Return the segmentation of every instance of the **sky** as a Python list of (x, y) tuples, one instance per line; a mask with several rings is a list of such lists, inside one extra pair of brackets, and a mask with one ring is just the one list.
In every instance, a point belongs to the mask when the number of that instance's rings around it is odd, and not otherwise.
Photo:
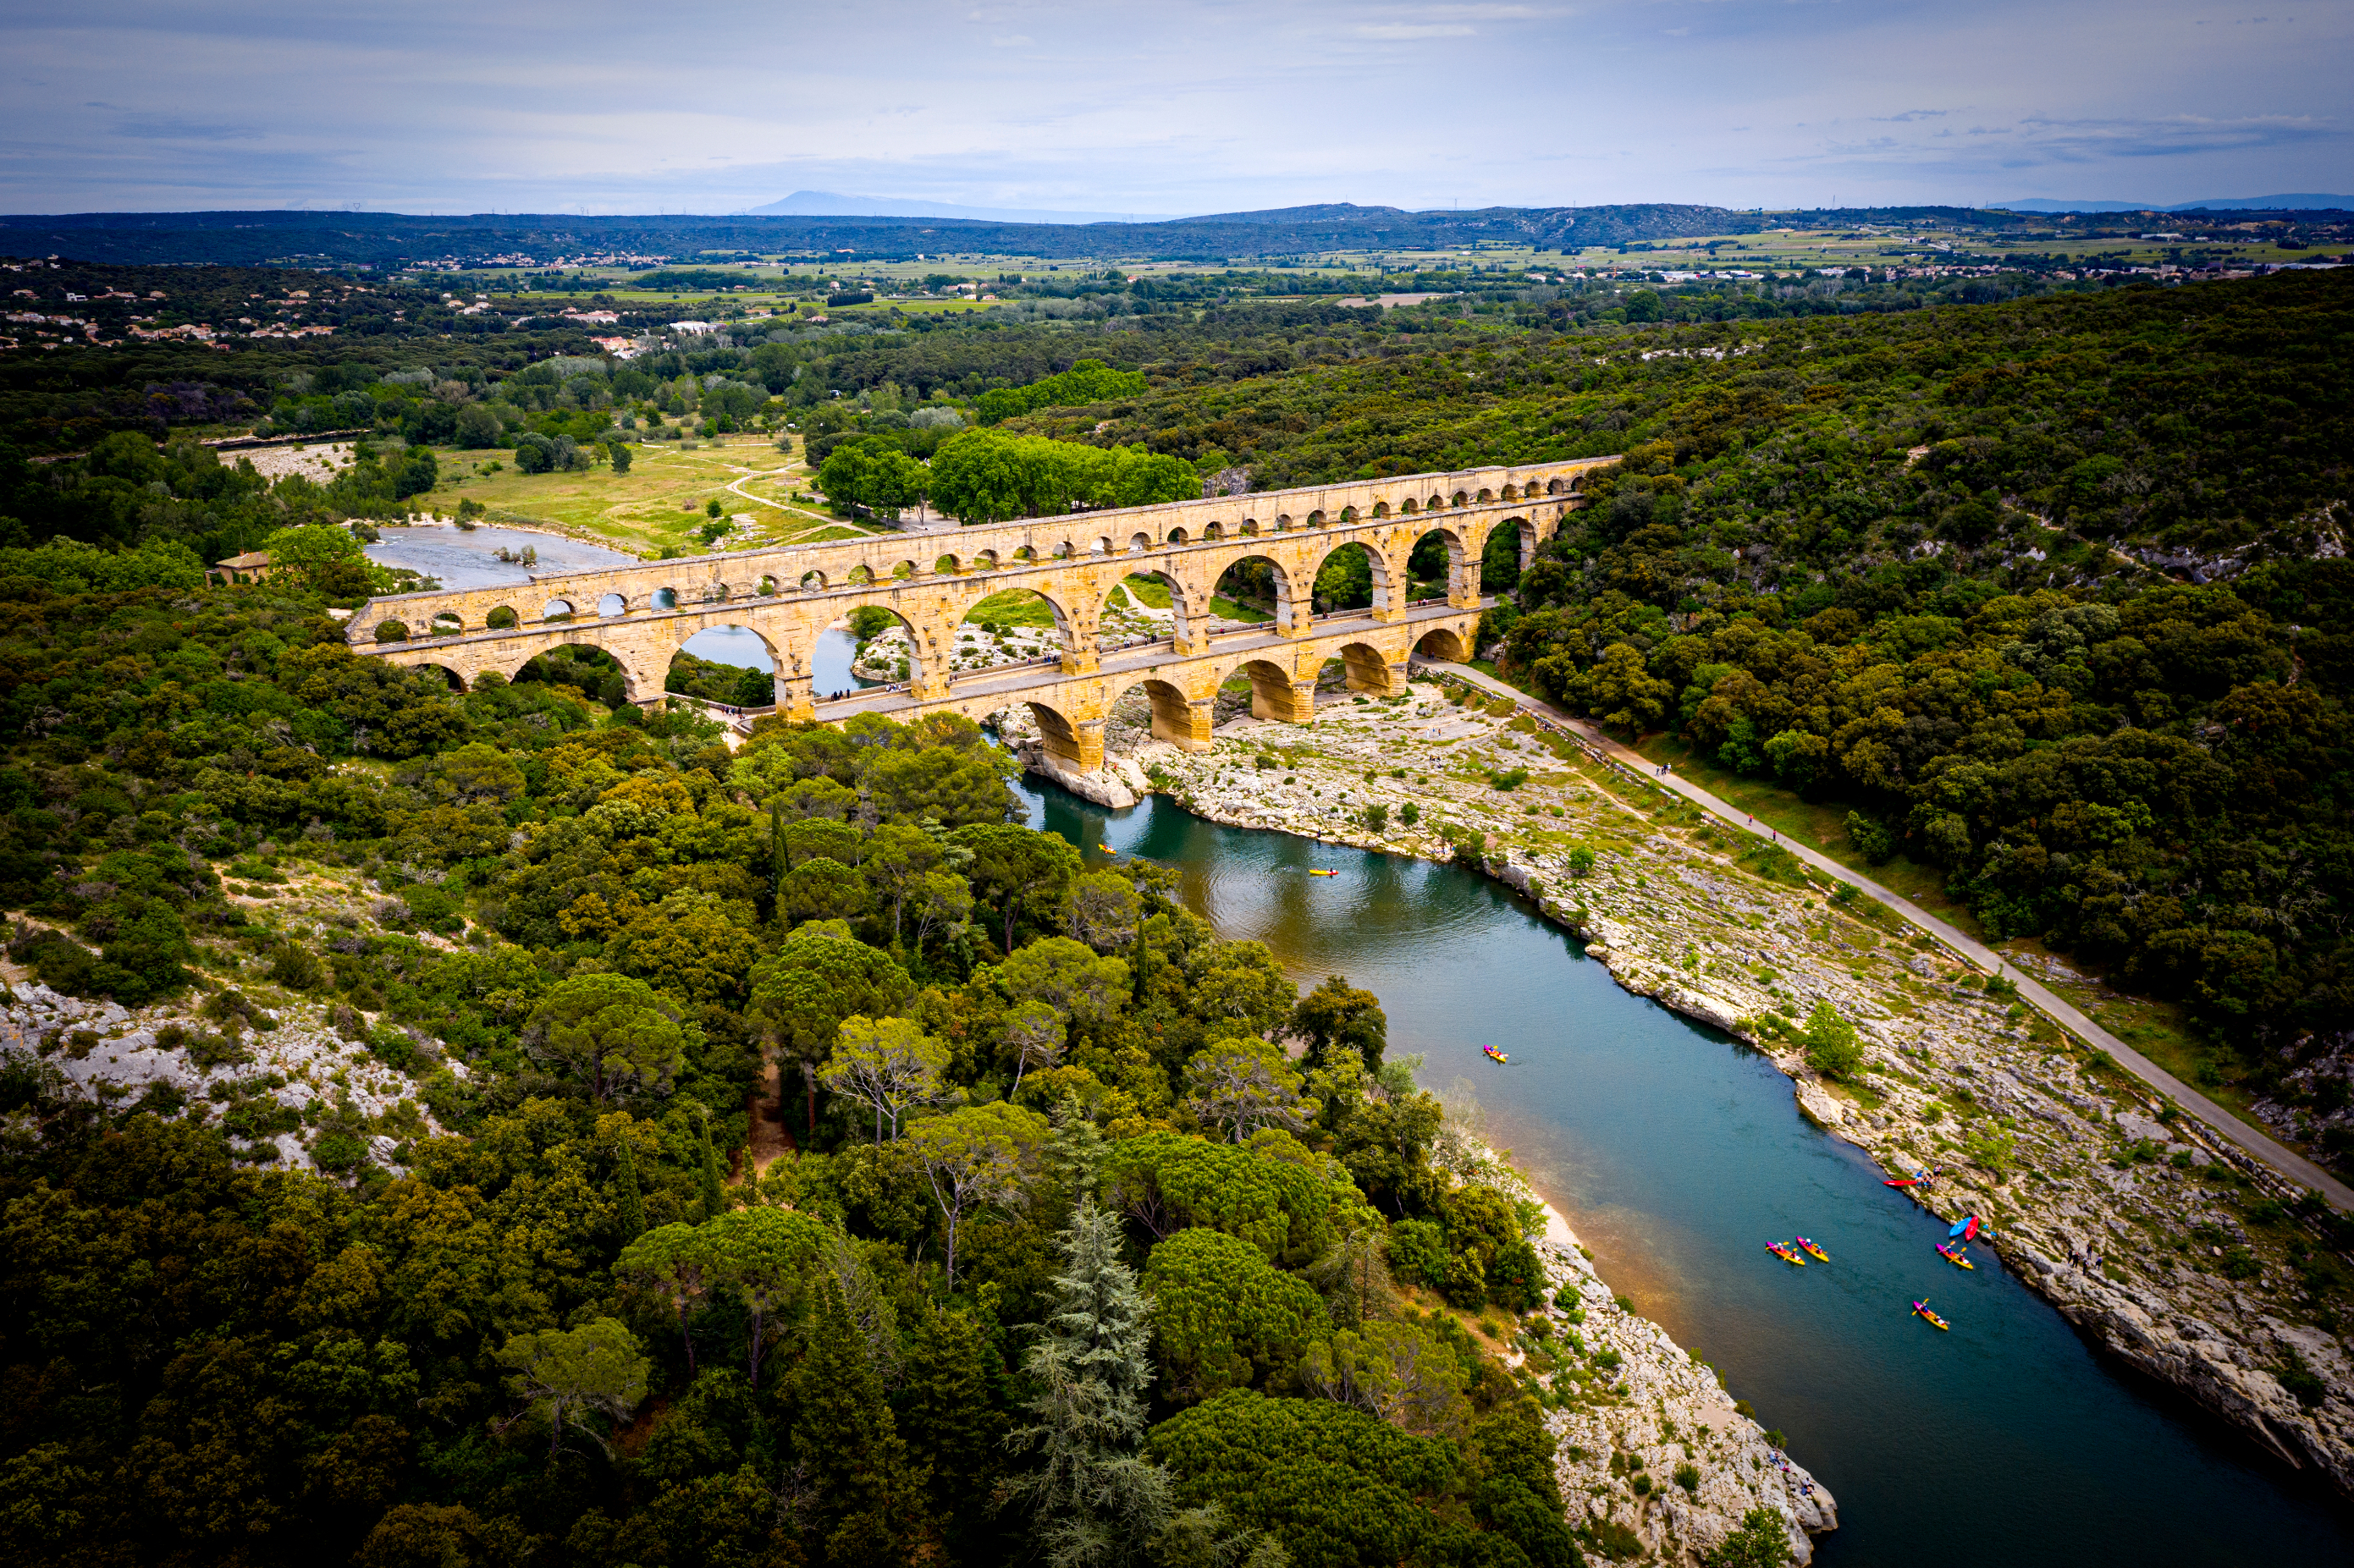
[(1343, 4), (1320, 0), (763, 0), (760, 4), (571, 0), (567, 5), (122, 0), (39, 6), (0, 5), (0, 210), (16, 213), (313, 207), (417, 212), (729, 213), (806, 189), (970, 205), (1174, 216), (1336, 201), (1418, 208), (1668, 201), (1747, 207), (1993, 202), (2040, 196), (2165, 203), (2354, 186), (2354, 0), (1578, 0), (1578, 4)]

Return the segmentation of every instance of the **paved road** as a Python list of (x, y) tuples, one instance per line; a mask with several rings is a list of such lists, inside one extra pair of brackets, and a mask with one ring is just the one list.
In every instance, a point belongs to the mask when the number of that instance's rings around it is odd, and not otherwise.
[[(1810, 866), (1850, 885), (1988, 970), (2014, 980), (2020, 995), (2235, 1145), (2294, 1181), (2319, 1192), (2338, 1209), (2354, 1213), (2354, 1190), (2170, 1075), (2034, 979), (2005, 965), (2000, 954), (1883, 886), (1795, 841), (1781, 840), (1769, 830), (1769, 835)], [(1465, 665), (1417, 658), (1418, 665), (1446, 672), (1495, 694), (1573, 731), (1598, 751), (1681, 795), (1728, 822), (1754, 833), (1756, 824), (1745, 814), (1688, 780), (1674, 775), (1658, 776), (1657, 766), (1586, 723)]]

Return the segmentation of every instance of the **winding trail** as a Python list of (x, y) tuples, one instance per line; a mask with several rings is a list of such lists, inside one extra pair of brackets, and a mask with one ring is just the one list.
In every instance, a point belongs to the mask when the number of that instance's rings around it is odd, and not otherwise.
[[(1813, 849), (1769, 832), (1769, 837), (1810, 866), (1851, 885), (1989, 971), (2014, 980), (2020, 995), (2236, 1146), (2286, 1178), (2316, 1191), (2341, 1212), (2354, 1213), (2354, 1190), (2318, 1166), (2260, 1131), (2150, 1061), (2038, 980), (2005, 964), (2002, 955), (1900, 895)], [(1754, 834), (1756, 827), (1744, 813), (1673, 772), (1659, 775), (1656, 765), (1587, 723), (1467, 665), (1416, 657), (1416, 665), (1440, 671), (1512, 701), (1522, 708), (1574, 733), (1601, 755), (1684, 797), (1730, 825)]]

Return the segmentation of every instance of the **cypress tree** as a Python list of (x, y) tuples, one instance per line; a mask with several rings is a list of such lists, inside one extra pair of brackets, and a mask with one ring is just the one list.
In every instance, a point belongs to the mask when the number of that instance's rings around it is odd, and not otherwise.
[(922, 1498), (928, 1477), (910, 1459), (862, 1334), (856, 1330), (839, 1285), (822, 1278), (817, 1300), (805, 1330), (802, 1358), (792, 1385), (794, 1457), (804, 1475), (811, 1497), (809, 1536), (827, 1568), (880, 1568), (917, 1556), (911, 1549), (926, 1529)]
[(617, 1219), (621, 1245), (625, 1246), (645, 1232), (646, 1220), (640, 1181), (631, 1143), (625, 1137), (620, 1145), (615, 1179)]
[(726, 1209), (719, 1162), (712, 1139), (710, 1112), (705, 1108), (701, 1118), (701, 1191), (704, 1217), (706, 1221), (716, 1217)]
[(1002, 1365), (981, 1326), (965, 1310), (928, 1305), (908, 1361), (906, 1403), (912, 1451), (929, 1468), (935, 1509), (952, 1523), (951, 1537), (968, 1542), (985, 1526), (991, 1492), (1002, 1467), (1003, 1439), (1010, 1421), (995, 1399)]

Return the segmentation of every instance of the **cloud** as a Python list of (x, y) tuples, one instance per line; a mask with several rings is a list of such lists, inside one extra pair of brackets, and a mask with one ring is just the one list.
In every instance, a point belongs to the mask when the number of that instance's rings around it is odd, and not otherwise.
[(1908, 123), (1928, 119), (1943, 117), (1953, 111), (1943, 110), (1916, 110), (1906, 111), (1893, 115), (1873, 117), (1876, 122), (1885, 123)]

